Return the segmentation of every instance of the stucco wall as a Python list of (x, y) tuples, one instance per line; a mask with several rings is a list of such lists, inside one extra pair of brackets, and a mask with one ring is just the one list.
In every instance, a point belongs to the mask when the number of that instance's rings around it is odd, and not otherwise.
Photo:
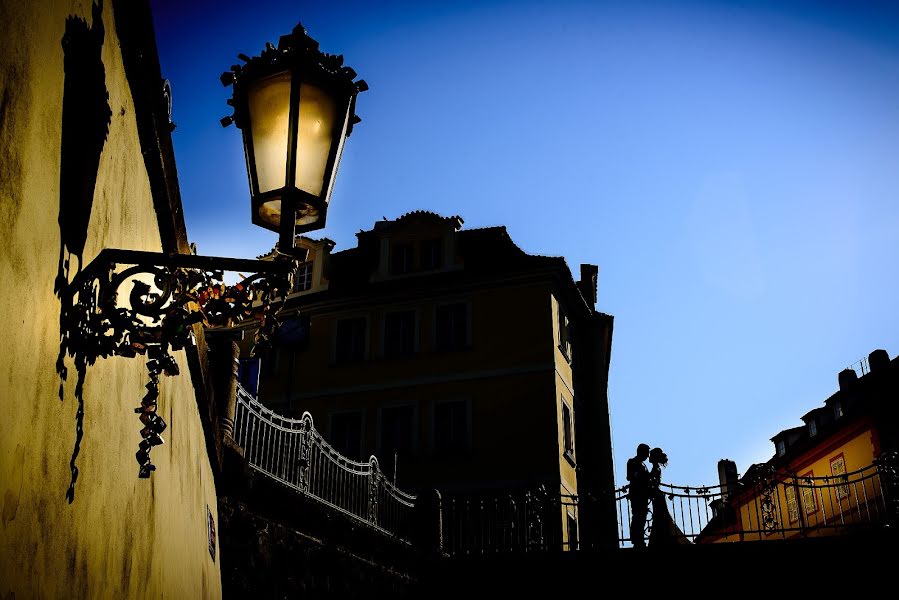
[[(805, 457), (790, 466), (790, 471), (796, 473), (798, 486), (793, 493), (797, 508), (801, 513), (806, 527), (814, 528), (828, 523), (835, 524), (876, 521), (881, 518), (881, 481), (872, 471), (851, 476), (850, 483), (846, 488), (846, 497), (838, 496), (836, 487), (827, 487), (822, 479), (814, 479), (814, 491), (803, 487), (803, 477), (832, 477), (831, 460), (843, 455), (847, 474), (871, 466), (875, 458), (873, 435), (874, 431), (868, 426), (861, 424), (851, 429), (857, 433), (842, 437), (835, 443), (831, 440), (822, 440), (822, 445), (811, 458)], [(784, 485), (777, 485), (776, 514), (778, 526), (789, 528), (799, 528), (803, 524), (790, 517)], [(753, 495), (740, 505), (740, 518), (745, 529), (759, 529), (758, 506), (762, 499)], [(784, 537), (796, 537), (802, 535), (826, 535), (835, 533), (827, 529), (802, 533), (795, 531), (787, 532)], [(765, 534), (746, 534), (743, 539), (765, 539)], [(736, 535), (718, 541), (731, 541)]]
[[(60, 175), (64, 91), (92, 83), (65, 72), (62, 40), (66, 33), (101, 41), (102, 77), (111, 115), (99, 162), (84, 250), (85, 263), (106, 246), (160, 251), (160, 236), (138, 138), (131, 95), (122, 62), (110, 0), (96, 16), (87, 1), (1, 2), (4, 48), (0, 56), (0, 270), (0, 330), (5, 333), (0, 368), (0, 596), (31, 597), (220, 597), (220, 570), (207, 551), (206, 506), (216, 515), (216, 491), (184, 352), (176, 354), (183, 375), (161, 381), (159, 412), (169, 425), (164, 444), (151, 453), (158, 470), (151, 479), (138, 479), (135, 458), (141, 425), (133, 411), (143, 394), (147, 378), (144, 359), (109, 358), (88, 368), (84, 396), (84, 433), (77, 462), (80, 471), (73, 504), (65, 499), (71, 476), (69, 465), (76, 439), (75, 370), (70, 359), (66, 364), (70, 374), (60, 401), (56, 362), (59, 351), (60, 302), (54, 293), (60, 255)], [(70, 279), (78, 260), (72, 257)]]
[[(570, 359), (561, 351), (560, 336), (560, 320), (559, 316), (560, 306), (559, 302), (555, 296), (550, 296), (551, 305), (553, 336), (552, 340), (555, 374), (557, 441), (558, 458), (563, 494), (578, 494), (576, 468), (564, 457), (564, 448), (563, 403), (567, 404), (572, 416), (572, 433), (576, 458), (577, 454), (577, 438), (575, 434), (576, 425), (575, 420), (573, 384), (573, 377)], [(572, 353), (577, 350), (572, 347)]]

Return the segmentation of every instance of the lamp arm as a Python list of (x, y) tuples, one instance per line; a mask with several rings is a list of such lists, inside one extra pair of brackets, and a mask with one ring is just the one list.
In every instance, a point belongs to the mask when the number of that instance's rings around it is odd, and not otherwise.
[[(152, 447), (164, 443), (160, 435), (167, 425), (156, 412), (159, 374), (177, 375), (179, 370), (172, 353), (192, 342), (192, 326), (199, 322), (207, 329), (228, 328), (254, 320), (260, 323), (254, 352), (267, 347), (278, 326), (277, 316), (290, 289), (291, 276), (299, 263), (293, 257), (281, 256), (272, 261), (162, 253), (121, 249), (103, 249), (94, 260), (76, 275), (61, 295), (63, 307), (60, 322), (61, 345), (57, 371), (64, 382), (67, 375), (64, 357), (74, 358), (79, 378), (76, 394), (82, 407), (85, 370), (98, 359), (115, 355), (127, 357), (146, 355), (150, 380), (140, 406), (134, 410), (140, 415), (142, 439), (136, 458), (140, 466), (139, 477), (148, 478), (154, 469), (149, 454)], [(234, 285), (225, 284), (224, 271), (253, 273)], [(69, 492), (70, 502), (74, 497), (74, 486), (78, 472), (75, 463), (79, 448), (77, 444), (72, 460), (72, 480)], [(120, 292), (127, 292), (127, 301), (120, 300)]]

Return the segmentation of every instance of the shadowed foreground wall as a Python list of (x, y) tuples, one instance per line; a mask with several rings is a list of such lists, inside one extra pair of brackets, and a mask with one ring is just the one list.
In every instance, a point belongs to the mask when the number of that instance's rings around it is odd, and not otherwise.
[(79, 267), (76, 254), (81, 251), (86, 264), (105, 246), (160, 251), (160, 230), (138, 136), (133, 100), (124, 68), (112, 5), (108, 0), (95, 8), (87, 1), (4, 2), (0, 2), (4, 49), (0, 57), (0, 329), (4, 334), (0, 363), (0, 597), (177, 597), (196, 598), (221, 596), (220, 571), (207, 549), (207, 506), (217, 520), (215, 485), (185, 352), (175, 353), (182, 375), (161, 380), (159, 414), (167, 421), (166, 442), (151, 453), (158, 469), (151, 479), (138, 479), (135, 458), (141, 428), (133, 409), (139, 404), (147, 379), (144, 359), (109, 358), (87, 368), (84, 396), (83, 437), (76, 463), (80, 471), (72, 504), (65, 500), (71, 477), (70, 463), (76, 438), (75, 368), (67, 358), (69, 376), (60, 401), (58, 370), (60, 302), (53, 289), (60, 267), (60, 243), (66, 241), (70, 280)]

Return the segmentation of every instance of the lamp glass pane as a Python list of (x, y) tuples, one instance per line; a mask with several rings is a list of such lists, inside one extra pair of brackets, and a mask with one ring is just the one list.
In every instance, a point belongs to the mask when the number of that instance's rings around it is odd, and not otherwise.
[(277, 229), (280, 225), (281, 209), (281, 200), (280, 196), (275, 196), (262, 203), (258, 208), (257, 212), (259, 217), (265, 222)]
[(325, 201), (327, 202), (331, 195), (339, 168), (345, 142), (347, 138), (347, 132), (350, 116), (350, 106), (347, 106), (347, 109), (342, 119), (341, 130), (338, 140), (338, 145), (332, 174), (330, 176), (327, 192), (324, 197)]
[(302, 82), (300, 92), (300, 102), (296, 162), (296, 182), (298, 188), (316, 196), (321, 194), (325, 172), (333, 138), (337, 112), (334, 98), (315, 85)]
[(256, 170), (259, 188), (258, 194), (284, 187), (286, 183), (286, 172), (290, 95), (290, 74), (286, 72), (254, 82), (248, 93), (249, 110)]

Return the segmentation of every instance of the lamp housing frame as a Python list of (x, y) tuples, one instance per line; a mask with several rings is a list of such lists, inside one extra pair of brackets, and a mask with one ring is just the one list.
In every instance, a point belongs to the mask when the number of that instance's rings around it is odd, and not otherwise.
[[(318, 42), (308, 35), (302, 25), (298, 24), (291, 33), (280, 37), (277, 48), (268, 42), (260, 56), (250, 58), (242, 54), (237, 56), (246, 64), (233, 66), (220, 77), (224, 86), (233, 86), (233, 95), (229, 102), (234, 108), (234, 114), (221, 120), (224, 127), (234, 123), (242, 132), (251, 197), (251, 219), (254, 224), (279, 233), (279, 252), (292, 255), (296, 235), (325, 227), (328, 207), (345, 142), (360, 119), (355, 113), (357, 95), (369, 88), (364, 80), (354, 81), (357, 75), (354, 69), (343, 65), (343, 55), (330, 55), (320, 51)], [(283, 186), (260, 192), (257, 158), (250, 111), (250, 93), (254, 83), (286, 73), (290, 81), (286, 160)], [(334, 104), (334, 118), (320, 192), (316, 195), (300, 188), (297, 179), (298, 132), (302, 102), (301, 87), (307, 83), (324, 92)], [(260, 213), (266, 203), (280, 198), (279, 224), (265, 218)], [(297, 224), (297, 217), (307, 211), (317, 213), (317, 218), (309, 223)]]

